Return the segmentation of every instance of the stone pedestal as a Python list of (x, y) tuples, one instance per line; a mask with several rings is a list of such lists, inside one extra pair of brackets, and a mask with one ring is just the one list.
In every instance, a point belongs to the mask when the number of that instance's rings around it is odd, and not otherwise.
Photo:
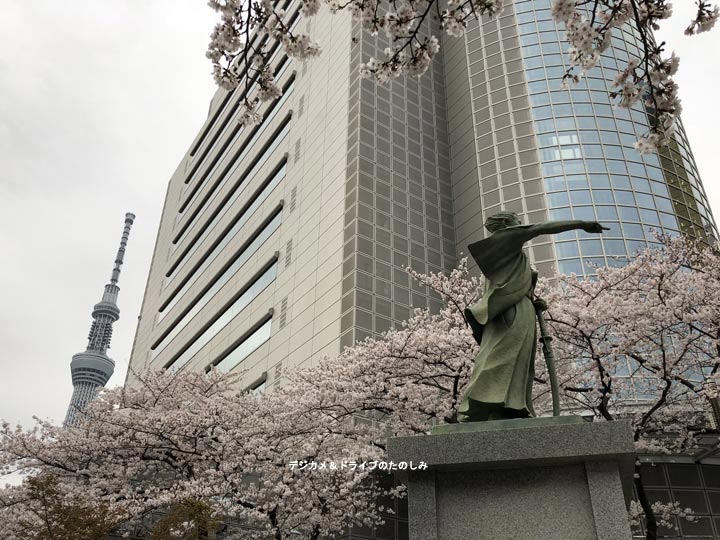
[(631, 538), (626, 509), (630, 499), (633, 467), (635, 456), (629, 423), (623, 422), (586, 423), (579, 416), (512, 420), (438, 426), (431, 435), (390, 439), (387, 458), (396, 462), (428, 463), (428, 470), (404, 471), (400, 478), (408, 487), (410, 540), (626, 540)]

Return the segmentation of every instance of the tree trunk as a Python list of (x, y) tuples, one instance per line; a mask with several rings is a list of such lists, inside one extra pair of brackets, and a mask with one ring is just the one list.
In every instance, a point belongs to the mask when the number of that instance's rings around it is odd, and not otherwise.
[(642, 481), (641, 466), (639, 462), (636, 462), (635, 467), (635, 475), (633, 480), (638, 496), (638, 501), (642, 508), (645, 515), (646, 525), (645, 523), (646, 535), (646, 540), (657, 540), (657, 521), (651, 507), (651, 504), (647, 498)]

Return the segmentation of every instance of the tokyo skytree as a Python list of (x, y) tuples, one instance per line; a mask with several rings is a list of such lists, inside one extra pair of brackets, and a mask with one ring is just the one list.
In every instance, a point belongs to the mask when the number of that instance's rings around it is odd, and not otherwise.
[(105, 285), (104, 291), (101, 301), (94, 306), (92, 314), (93, 320), (89, 334), (87, 347), (85, 351), (74, 355), (71, 363), (71, 371), (74, 390), (64, 423), (67, 428), (76, 425), (80, 417), (80, 413), (95, 396), (99, 388), (104, 387), (114, 372), (115, 362), (105, 354), (109, 348), (112, 334), (112, 325), (119, 319), (120, 311), (117, 305), (117, 301), (119, 290), (118, 282), (131, 227), (136, 216), (131, 213), (126, 213), (123, 233), (109, 283)]

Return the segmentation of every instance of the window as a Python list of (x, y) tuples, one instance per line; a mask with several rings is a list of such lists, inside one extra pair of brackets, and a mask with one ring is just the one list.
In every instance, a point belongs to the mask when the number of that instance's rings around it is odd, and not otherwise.
[(207, 371), (213, 366), (221, 372), (228, 372), (234, 368), (270, 338), (272, 329), (272, 318), (268, 318), (257, 327), (241, 338), (240, 342), (225, 356), (220, 360), (208, 366)]
[(568, 192), (559, 192), (553, 193), (548, 195), (549, 203), (551, 207), (561, 207), (570, 205), (569, 204)]
[[(178, 211), (182, 213), (191, 204), (206, 180), (212, 176), (228, 155), (234, 145), (246, 131), (244, 127), (238, 124), (239, 116), (237, 112), (243, 99), (240, 98), (222, 127), (222, 133), (229, 132), (228, 136), (222, 145), (218, 144), (220, 151), (214, 157), (207, 168), (200, 177), (180, 206)], [(290, 64), (288, 57), (284, 56), (276, 68), (274, 75), (276, 80), (280, 78)], [(262, 123), (270, 120), (266, 116), (272, 116), (277, 110), (279, 103), (285, 101), (282, 96), (273, 103), (268, 105), (265, 112), (266, 118), (263, 118)], [(198, 160), (194, 165), (185, 183), (193, 182), (196, 173), (206, 156), (204, 154), (202, 159)], [(259, 132), (260, 128), (255, 128), (249, 139), (254, 139)], [(213, 139), (214, 144), (219, 137), (220, 132)], [(256, 86), (256, 82), (250, 86), (250, 91)], [(277, 54), (279, 49), (274, 52), (273, 57)], [(292, 88), (292, 82), (288, 91)], [(246, 140), (245, 145), (250, 141)]]
[(245, 392), (253, 396), (254, 397), (258, 398), (264, 394), (267, 388), (267, 372), (263, 372), (260, 377), (245, 388)]
[[(208, 125), (202, 132), (196, 143), (193, 146), (190, 152), (190, 156), (194, 156), (197, 152), (204, 144), (210, 131), (214, 127), (216, 122), (233, 96), (234, 92), (229, 92), (223, 100), (221, 104), (217, 109)], [(220, 128), (217, 131), (210, 144), (206, 148), (213, 145), (218, 136), (225, 128), (229, 119), (237, 112), (238, 105), (246, 93), (243, 92), (230, 112)], [(253, 44), (258, 40), (258, 33), (252, 36), (250, 43)], [(246, 75), (248, 66), (244, 66), (240, 79)], [(288, 0), (283, 8), (284, 10), (291, 1)], [(264, 45), (267, 40), (261, 40), (260, 45)], [(275, 48), (279, 50), (279, 42)], [(199, 162), (206, 156), (204, 154)], [(189, 177), (186, 183), (190, 181)]]
[[(227, 94), (222, 103), (218, 108), (207, 128), (203, 131), (201, 136), (191, 150), (190, 155), (195, 156), (202, 146), (203, 151), (201, 156), (196, 161), (188, 177), (185, 181), (186, 184), (191, 182), (194, 174), (207, 156), (208, 149), (213, 147), (213, 146), (220, 136), (226, 132), (228, 125), (233, 125), (230, 120), (237, 119), (236, 115), (242, 102), (246, 96), (256, 88), (257, 84), (257, 78), (246, 90), (241, 85), (236, 89), (240, 93), (231, 92)], [(208, 140), (208, 136), (215, 123), (230, 102), (233, 97), (233, 105), (230, 109), (225, 119), (220, 125), (213, 136)], [(278, 54), (282, 50), (277, 41), (271, 49), (272, 53), (269, 62), (271, 66)], [(286, 56), (278, 64), (275, 71), (276, 74), (287, 60)], [(262, 45), (266, 45), (267, 39), (263, 39)], [(247, 72), (247, 68), (245, 68), (240, 78)], [(255, 41), (256, 37), (255, 35), (251, 41)], [(209, 144), (204, 144), (209, 140)]]
[(186, 364), (214, 337), (237, 315), (246, 307), (269, 285), (274, 281), (277, 275), (277, 259), (274, 259), (270, 266), (243, 288), (243, 292), (222, 311), (212, 323), (208, 326), (189, 344), (186, 349), (166, 364), (164, 368), (180, 369)]
[(557, 242), (555, 245), (558, 257), (558, 258), (575, 257), (579, 256), (578, 246), (576, 241), (571, 241), (569, 242)]
[(573, 274), (581, 275), (584, 273), (582, 264), (579, 259), (570, 259), (563, 261), (559, 261), (558, 266), (560, 274)]

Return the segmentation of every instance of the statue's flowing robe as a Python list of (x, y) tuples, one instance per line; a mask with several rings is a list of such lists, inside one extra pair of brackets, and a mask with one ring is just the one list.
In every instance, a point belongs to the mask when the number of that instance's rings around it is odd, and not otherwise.
[(478, 323), (484, 327), (481, 342), (470, 381), (458, 411), (472, 418), (473, 413), (483, 407), (501, 407), (516, 410), (518, 416), (534, 416), (532, 405), (532, 390), (536, 344), (536, 315), (532, 299), (535, 277), (522, 248), (524, 242), (528, 240), (528, 224), (500, 229), (485, 239), (470, 245), (469, 249), (486, 279), (484, 293), (481, 300), (468, 308)]

